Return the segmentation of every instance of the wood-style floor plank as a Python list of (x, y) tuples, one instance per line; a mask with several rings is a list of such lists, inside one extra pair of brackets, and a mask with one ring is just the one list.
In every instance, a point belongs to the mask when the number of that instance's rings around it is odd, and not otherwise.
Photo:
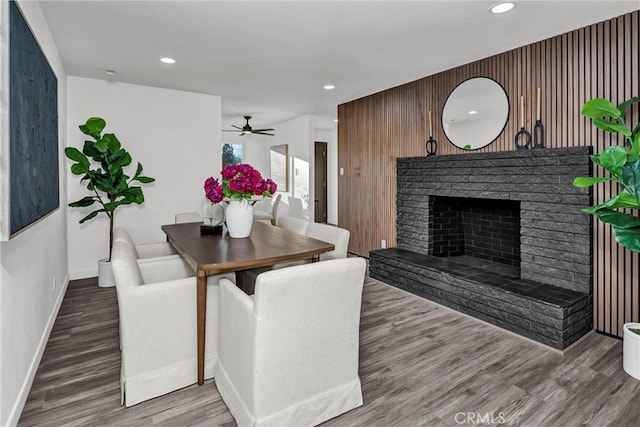
[[(364, 400), (363, 406), (326, 422), (327, 426), (447, 426), (470, 425), (549, 426), (636, 426), (640, 417), (640, 383), (622, 370), (622, 342), (596, 333), (589, 335), (564, 354), (368, 278), (364, 290), (361, 323), (360, 371)], [(88, 279), (70, 283), (19, 423), (26, 426), (235, 426), (234, 420), (221, 399), (212, 379), (202, 386), (194, 385), (129, 408), (120, 406), (119, 373), (120, 364), (117, 302), (114, 288), (98, 288), (95, 280)], [(468, 422), (467, 413), (485, 416)]]

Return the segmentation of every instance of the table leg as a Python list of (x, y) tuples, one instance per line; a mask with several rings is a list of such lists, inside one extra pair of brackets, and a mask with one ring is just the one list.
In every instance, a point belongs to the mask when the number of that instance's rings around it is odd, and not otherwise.
[(204, 384), (204, 369), (205, 347), (206, 321), (207, 282), (206, 272), (202, 271), (198, 271), (197, 282), (197, 376), (198, 384), (200, 385)]
[(312, 257), (312, 263), (319, 262), (320, 258), (320, 255), (318, 254), (314, 254)]

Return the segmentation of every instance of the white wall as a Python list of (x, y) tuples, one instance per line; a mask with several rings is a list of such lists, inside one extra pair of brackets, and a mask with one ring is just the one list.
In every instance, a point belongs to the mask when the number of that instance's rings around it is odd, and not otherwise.
[[(145, 201), (143, 205), (122, 206), (116, 213), (115, 225), (126, 228), (136, 243), (159, 241), (166, 239), (159, 226), (174, 222), (175, 213), (197, 211), (204, 198), (203, 185), (205, 179), (210, 176), (218, 177), (221, 169), (221, 99), (215, 96), (69, 76), (68, 81), (68, 122), (69, 145), (81, 148), (85, 137), (77, 128), (92, 116), (103, 117), (107, 123), (106, 131), (115, 134), (134, 159), (131, 173), (135, 173), (135, 164), (139, 161), (144, 165), (144, 174), (156, 178), (156, 183), (143, 186)], [(97, 272), (97, 260), (108, 257), (108, 219), (104, 216), (81, 225), (77, 223), (91, 209), (69, 209), (68, 219), (69, 239), (69, 270), (71, 279), (95, 276)], [(74, 201), (86, 195), (86, 187), (80, 184), (79, 178), (68, 171), (70, 163), (65, 164), (68, 177), (68, 199)]]
[[(311, 179), (313, 172), (313, 150), (314, 134), (312, 130), (313, 124), (313, 116), (306, 115), (274, 125), (275, 131), (275, 136), (262, 138), (271, 138), (268, 145), (275, 145), (288, 144), (289, 164), (289, 192), (278, 190), (282, 197), (277, 216), (293, 216), (313, 221), (313, 189)], [(268, 157), (268, 152), (264, 155)]]
[(317, 116), (311, 115), (306, 115), (273, 125), (275, 129), (275, 137), (263, 136), (258, 139), (262, 145), (254, 145), (251, 150), (245, 150), (253, 156), (264, 156), (264, 169), (260, 169), (267, 176), (269, 172), (269, 147), (275, 145), (288, 144), (289, 164), (289, 191), (278, 190), (282, 195), (282, 200), (278, 212), (278, 216), (292, 216), (302, 218), (310, 221), (314, 221), (314, 141), (326, 142), (328, 150), (327, 166), (328, 170), (328, 223), (337, 224), (337, 129), (316, 129)]
[[(66, 182), (62, 157), (62, 150), (66, 143), (66, 76), (52, 37), (38, 3), (30, 1), (19, 1), (21, 9), (58, 79), (58, 114), (60, 165), (60, 208), (53, 213), (17, 235), (9, 241), (0, 243), (0, 426), (14, 425), (19, 418), (65, 291), (68, 279), (66, 243)], [(8, 2), (2, 2), (3, 8)]]

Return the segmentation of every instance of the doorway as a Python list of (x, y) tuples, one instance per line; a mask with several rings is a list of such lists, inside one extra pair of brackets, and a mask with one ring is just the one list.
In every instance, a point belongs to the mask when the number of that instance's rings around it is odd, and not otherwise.
[(315, 197), (314, 204), (314, 221), (320, 223), (327, 223), (327, 142), (315, 142), (314, 167), (315, 171), (314, 175), (315, 179), (314, 190)]

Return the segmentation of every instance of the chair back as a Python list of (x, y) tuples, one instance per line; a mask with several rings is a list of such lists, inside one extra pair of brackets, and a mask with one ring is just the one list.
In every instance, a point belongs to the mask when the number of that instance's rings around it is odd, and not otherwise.
[(277, 214), (281, 199), (282, 195), (280, 194), (276, 194), (276, 196), (274, 198), (272, 205), (271, 214), (272, 212), (272, 217), (275, 221), (277, 218)]
[(116, 240), (113, 245), (111, 259), (111, 265), (116, 283), (116, 287), (119, 292), (131, 288), (144, 284), (142, 275), (135, 254), (135, 250), (132, 246), (121, 240)]
[(203, 219), (198, 212), (189, 212), (187, 213), (181, 213), (175, 214), (175, 224), (184, 223), (199, 222), (203, 222)]
[(309, 222), (303, 219), (288, 216), (284, 216), (277, 219), (277, 226), (284, 229), (301, 234), (305, 234), (309, 226)]
[(366, 263), (363, 258), (347, 258), (269, 271), (259, 275), (256, 281), (254, 300), (255, 325), (256, 329), (255, 346), (260, 350), (256, 355), (256, 387), (265, 390), (294, 389), (301, 378), (305, 380), (307, 391), (311, 395), (358, 377), (359, 324), (362, 294)]
[(320, 260), (322, 261), (334, 259), (346, 258), (348, 249), (350, 234), (348, 230), (327, 224), (317, 223), (314, 222), (309, 224), (306, 234), (310, 237), (327, 242), (332, 243), (336, 248), (332, 251), (320, 254)]
[(138, 259), (139, 255), (135, 245), (128, 232), (124, 228), (120, 227), (115, 227), (113, 233), (113, 238), (114, 244), (117, 240), (123, 242), (131, 247), (134, 253), (136, 259)]

